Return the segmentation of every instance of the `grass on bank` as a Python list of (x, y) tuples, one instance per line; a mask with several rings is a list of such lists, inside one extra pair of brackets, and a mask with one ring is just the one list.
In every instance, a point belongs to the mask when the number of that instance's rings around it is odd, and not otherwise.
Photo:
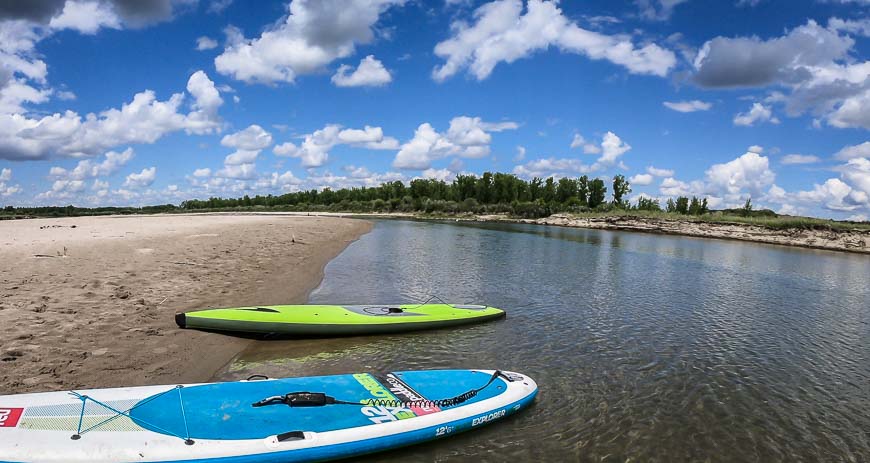
[(773, 216), (745, 216), (719, 211), (712, 211), (707, 214), (696, 216), (663, 211), (623, 210), (613, 210), (608, 212), (583, 212), (567, 214), (573, 217), (601, 218), (612, 217), (619, 217), (649, 219), (673, 221), (685, 221), (721, 224), (737, 224), (757, 226), (775, 230), (797, 229), (804, 230), (835, 230), (840, 231), (863, 230), (870, 230), (870, 223), (864, 222), (839, 221), (807, 217), (779, 215)]

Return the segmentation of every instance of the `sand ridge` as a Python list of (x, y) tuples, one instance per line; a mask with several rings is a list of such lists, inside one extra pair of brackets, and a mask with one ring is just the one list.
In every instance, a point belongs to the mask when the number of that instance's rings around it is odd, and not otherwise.
[(21, 220), (0, 222), (0, 394), (22, 392), (206, 381), (251, 340), (176, 328), (174, 321), (175, 312), (208, 307), (301, 303), (322, 278), (323, 267), (352, 241), (371, 228), (369, 222), (331, 217), (203, 215), (154, 215)]

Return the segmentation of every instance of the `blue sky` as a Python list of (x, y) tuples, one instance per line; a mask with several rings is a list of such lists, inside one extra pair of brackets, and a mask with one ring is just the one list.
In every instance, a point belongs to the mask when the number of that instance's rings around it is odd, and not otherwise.
[(633, 197), (708, 196), (713, 207), (736, 206), (751, 196), (755, 204), (786, 213), (865, 220), (870, 213), (870, 60), (870, 3), (866, 0), (777, 0), (491, 1), (332, 0), (328, 1), (154, 0), (50, 0), (0, 5), (0, 205), (144, 205), (218, 196), (269, 194), (312, 188), (377, 185), (385, 181), (430, 177), (451, 180), (457, 173), (512, 172), (520, 176), (625, 176), (633, 180)]

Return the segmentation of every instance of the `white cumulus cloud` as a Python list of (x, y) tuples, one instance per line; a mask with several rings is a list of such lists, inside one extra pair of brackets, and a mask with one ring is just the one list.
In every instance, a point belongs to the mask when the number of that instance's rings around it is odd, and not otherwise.
[(615, 133), (607, 131), (599, 145), (589, 142), (577, 133), (573, 138), (572, 147), (582, 146), (585, 154), (600, 153), (599, 157), (591, 165), (582, 163), (580, 160), (571, 158), (548, 158), (533, 160), (514, 168), (513, 173), (524, 178), (551, 176), (559, 177), (598, 172), (613, 167), (624, 169), (627, 167), (619, 159), (632, 148)]
[(385, 85), (392, 81), (391, 75), (381, 62), (372, 55), (369, 55), (361, 60), (358, 66), (354, 71), (351, 66), (345, 65), (341, 65), (331, 79), (334, 84), (339, 87), (380, 86)]
[[(870, 129), (870, 88), (869, 88), (860, 93), (843, 99), (838, 108), (827, 116), (827, 120), (830, 125), (839, 128), (859, 128)], [(870, 73), (870, 65), (866, 68)]]
[(8, 168), (0, 169), (0, 197), (8, 197), (18, 193), (22, 191), (19, 185), (9, 185), (5, 182), (10, 182), (12, 179), (12, 170)]
[(522, 165), (517, 166), (513, 169), (513, 173), (520, 177), (528, 179), (535, 177), (545, 178), (546, 177), (569, 177), (578, 175), (592, 173), (591, 166), (581, 163), (579, 160), (570, 158), (555, 158), (551, 157), (529, 161)]
[(421, 178), (439, 180), (447, 182), (451, 182), (456, 177), (456, 173), (446, 168), (440, 169), (429, 168), (421, 172)]
[(615, 164), (618, 159), (625, 153), (631, 149), (632, 147), (619, 138), (614, 132), (607, 131), (604, 136), (601, 145), (602, 154), (598, 159), (596, 163), (605, 167)]
[(657, 168), (653, 166), (647, 166), (647, 173), (656, 177), (674, 177), (674, 171), (669, 169), (665, 169)]
[(597, 60), (604, 59), (624, 67), (631, 73), (665, 76), (676, 63), (676, 58), (673, 52), (652, 43), (637, 47), (627, 35), (611, 36), (584, 29), (566, 17), (555, 1), (527, 0), (524, 10), (523, 0), (496, 0), (479, 6), (473, 13), (474, 22), (456, 21), (451, 26), (452, 36), (436, 45), (435, 54), (446, 61), (434, 69), (432, 75), (436, 81), (443, 81), (465, 69), (478, 80), (486, 79), (500, 62), (510, 63), (553, 46), (564, 52), (584, 55), (589, 58)]
[(53, 29), (73, 29), (85, 34), (93, 35), (100, 29), (104, 27), (115, 29), (122, 29), (121, 20), (110, 7), (107, 3), (96, 1), (66, 1), (61, 14), (51, 19), (49, 26)]
[(757, 123), (770, 122), (778, 125), (779, 120), (774, 116), (770, 107), (756, 102), (752, 106), (748, 112), (744, 113), (738, 113), (733, 120), (734, 125), (741, 126), (752, 126)]
[(174, 94), (166, 101), (158, 100), (154, 91), (146, 90), (135, 95), (132, 100), (119, 108), (112, 108), (96, 114), (90, 113), (83, 117), (71, 110), (36, 118), (16, 113), (0, 113), (0, 159), (20, 160), (43, 159), (53, 156), (92, 156), (118, 145), (156, 142), (166, 134), (182, 130), (195, 134), (208, 134), (221, 130), (222, 124), (216, 112), (222, 101), (213, 83), (201, 70), (190, 76), (187, 88), (193, 97), (191, 104), (191, 111), (186, 114), (181, 111), (185, 98), (183, 93)]
[(428, 123), (420, 124), (416, 130), (413, 138), (402, 145), (393, 162), (394, 168), (413, 170), (424, 170), (431, 167), (431, 163), (435, 160), (453, 156), (468, 158), (481, 158), (490, 155), (490, 143), (492, 139), (491, 132), (499, 132), (518, 128), (518, 124), (514, 122), (502, 122), (492, 123), (483, 121), (480, 117), (459, 116), (453, 118), (447, 131), (443, 133), (437, 131)]
[(255, 164), (253, 163), (243, 163), (239, 164), (225, 164), (225, 167), (213, 173), (215, 177), (226, 179), (243, 179), (247, 180), (256, 178), (257, 174)]
[(237, 150), (237, 151), (225, 157), (224, 164), (226, 166), (233, 166), (247, 164), (251, 164), (255, 162), (259, 154), (260, 150)]
[(196, 50), (202, 51), (217, 48), (218, 42), (210, 37), (204, 36), (199, 36), (196, 41)]
[(785, 165), (806, 164), (810, 164), (819, 162), (822, 160), (817, 156), (811, 155), (793, 154), (790, 154), (783, 156), (780, 162)]
[(729, 162), (713, 165), (705, 172), (708, 183), (713, 188), (726, 192), (731, 195), (738, 195), (744, 192), (754, 195), (760, 195), (762, 191), (772, 184), (775, 179), (775, 173), (770, 170), (768, 158), (753, 152), (747, 152), (741, 156)]
[(394, 150), (400, 147), (397, 139), (383, 135), (383, 130), (379, 127), (366, 126), (362, 129), (343, 129), (339, 124), (329, 124), (323, 128), (303, 136), (303, 140), (299, 145), (289, 142), (277, 145), (272, 151), (277, 155), (299, 158), (303, 167), (309, 168), (322, 166), (328, 161), (330, 152), (336, 145), (348, 145), (360, 148), (378, 150)]
[(227, 28), (227, 47), (215, 60), (215, 66), (219, 73), (247, 82), (273, 83), (278, 82), (294, 82), (297, 76), (318, 72), (334, 60), (351, 56), (355, 51), (356, 45), (369, 43), (375, 38), (373, 29), (381, 14), (394, 5), (401, 5), (405, 0), (292, 0), (289, 5), (289, 13), (282, 21), (266, 30), (257, 38), (245, 38), (239, 29), (232, 27)]
[(569, 148), (582, 148), (582, 151), (586, 154), (598, 154), (601, 152), (601, 148), (597, 145), (593, 143), (588, 142), (581, 134), (575, 133)]
[(266, 148), (272, 144), (272, 137), (270, 133), (266, 131), (260, 126), (256, 124), (252, 124), (244, 130), (230, 134), (225, 135), (221, 140), (221, 145), (238, 149), (251, 151), (256, 150), (261, 150)]
[(848, 183), (836, 178), (831, 178), (820, 184), (815, 184), (812, 190), (798, 191), (793, 195), (797, 201), (814, 205), (820, 205), (830, 210), (837, 211), (853, 211), (868, 204), (867, 196), (866, 192), (853, 189)]
[(276, 188), (285, 191), (291, 191), (297, 189), (304, 181), (295, 176), (292, 171), (289, 170), (282, 173), (272, 172), (269, 176), (263, 177), (257, 180), (256, 185), (257, 188)]
[(155, 181), (156, 175), (156, 167), (144, 168), (140, 173), (132, 173), (127, 176), (123, 185), (128, 188), (142, 188), (150, 186)]
[(128, 148), (122, 152), (110, 151), (104, 154), (105, 159), (99, 163), (89, 159), (79, 161), (74, 169), (68, 170), (64, 168), (55, 166), (50, 169), (49, 176), (61, 180), (81, 180), (112, 175), (125, 165), (135, 156), (132, 148)]
[(688, 113), (699, 111), (706, 111), (712, 108), (712, 103), (700, 101), (701, 100), (690, 100), (692, 101), (663, 102), (663, 105), (668, 108), (677, 112)]
[(688, 182), (681, 181), (672, 177), (667, 177), (662, 180), (659, 187), (661, 194), (671, 197), (687, 196), (706, 196), (705, 194), (706, 188), (703, 182), (699, 180)]
[(629, 178), (629, 183), (643, 186), (652, 184), (654, 179), (653, 175), (649, 174), (637, 174)]
[(846, 146), (834, 154), (834, 158), (840, 160), (847, 160), (855, 158), (870, 158), (870, 141), (866, 141), (857, 145)]
[[(856, 41), (852, 35), (863, 35), (865, 22), (852, 22), (831, 18), (826, 28), (812, 20), (787, 32), (783, 35), (765, 40), (758, 37), (717, 37), (706, 42), (698, 52), (694, 60), (694, 81), (703, 87), (714, 88), (766, 88), (774, 86), (784, 90), (771, 91), (765, 102), (783, 104), (787, 116), (794, 117), (809, 112), (818, 119), (838, 128), (870, 128), (870, 67), (870, 61), (854, 58)], [(755, 113), (760, 115), (763, 108), (758, 108)]]

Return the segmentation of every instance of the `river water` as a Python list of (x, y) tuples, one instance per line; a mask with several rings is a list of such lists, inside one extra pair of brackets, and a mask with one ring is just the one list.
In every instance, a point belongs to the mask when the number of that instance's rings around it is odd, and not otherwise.
[(373, 231), (351, 245), (326, 267), (323, 284), (309, 296), (312, 304), (414, 303), (434, 294), (452, 302), (489, 304), (509, 312), (505, 320), (467, 327), (389, 336), (260, 342), (237, 358), (219, 378), (236, 380), (257, 372), (275, 377), (436, 368), (497, 368), (525, 373), (537, 381), (541, 390), (535, 405), (511, 419), (441, 441), (369, 457), (368, 461), (408, 462), (413, 461), (870, 461), (870, 259), (866, 256), (717, 240), (529, 225), (377, 221)]

